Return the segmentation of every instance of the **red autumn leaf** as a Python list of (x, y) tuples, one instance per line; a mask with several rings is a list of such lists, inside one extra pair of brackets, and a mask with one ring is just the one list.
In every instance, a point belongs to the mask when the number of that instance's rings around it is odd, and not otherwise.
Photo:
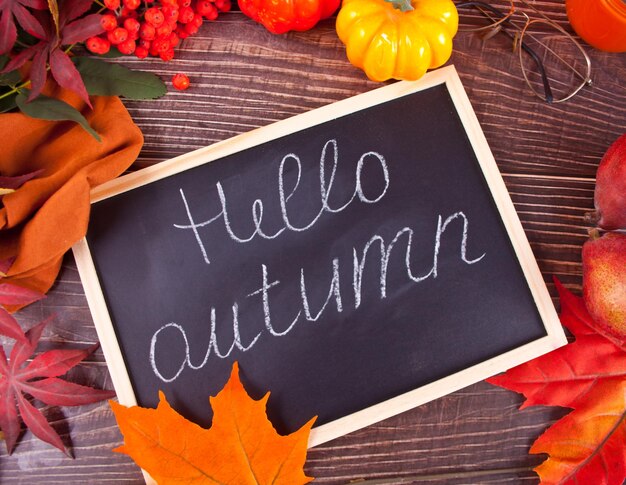
[(160, 400), (157, 409), (147, 409), (135, 406), (127, 408), (114, 402), (110, 402), (120, 428), (124, 436), (124, 445), (114, 450), (128, 455), (160, 484), (223, 484), (294, 485), (308, 483), (311, 479), (303, 473), (309, 434), (314, 418), (290, 435), (282, 436), (277, 433), (266, 415), (266, 405), (269, 393), (256, 402), (248, 395), (239, 379), (238, 366), (235, 362), (229, 381), (217, 395), (209, 399), (214, 412), (211, 428), (205, 429), (187, 420), (170, 407), (163, 393), (159, 393)]
[(41, 39), (45, 35), (42, 27), (39, 22), (26, 7), (38, 10), (43, 10), (47, 9), (47, 4), (46, 0), (2, 0), (0, 3), (0, 55), (7, 53), (11, 50), (17, 39), (17, 32), (15, 20), (19, 23), (24, 30), (35, 37)]
[(7, 311), (0, 307), (0, 335), (7, 336), (15, 340), (22, 341), (26, 341), (26, 337), (21, 327), (14, 317)]
[(9, 258), (4, 260), (0, 260), (0, 278), (5, 276), (6, 274), (9, 270), (15, 259), (16, 258)]
[(69, 382), (58, 378), (89, 355), (97, 348), (97, 344), (86, 349), (78, 350), (49, 350), (38, 355), (29, 362), (27, 360), (35, 351), (44, 329), (51, 319), (47, 319), (26, 332), (26, 340), (15, 342), (8, 361), (4, 348), (0, 345), (0, 427), (4, 434), (8, 454), (12, 453), (20, 432), (19, 415), (35, 436), (67, 453), (60, 437), (47, 421), (41, 412), (26, 399), (25, 395), (30, 395), (50, 405), (65, 406), (73, 406), (92, 403), (115, 396), (113, 391), (99, 390)]
[(92, 14), (79, 18), (91, 8), (92, 4), (91, 0), (66, 0), (59, 5), (59, 20), (58, 31), (49, 11), (40, 19), (44, 34), (38, 43), (25, 49), (11, 59), (1, 72), (9, 72), (21, 67), (27, 60), (32, 59), (32, 63), (30, 71), (31, 91), (28, 99), (32, 100), (40, 94), (47, 78), (47, 65), (49, 65), (51, 74), (60, 86), (75, 92), (91, 107), (87, 91), (79, 72), (64, 51), (62, 46), (84, 41), (90, 37), (100, 34), (103, 30), (100, 22), (101, 14)]
[(535, 454), (546, 453), (551, 457), (535, 469), (542, 479), (542, 484), (595, 485), (622, 485), (626, 476), (626, 378), (613, 380), (605, 379), (593, 386), (586, 398), (576, 404), (576, 409), (549, 428), (532, 446), (530, 452)]
[(28, 305), (45, 297), (45, 295), (35, 291), (9, 283), (0, 283), (0, 305)]
[[(8, 283), (0, 283), (0, 305), (26, 305), (42, 299), (46, 296), (38, 292)], [(4, 335), (16, 340), (26, 342), (26, 337), (20, 325), (8, 311), (0, 306), (0, 335)], [(12, 259), (0, 262), (0, 273), (5, 274), (12, 263)]]
[[(41, 174), (45, 170), (41, 169), (23, 175), (15, 176), (0, 176), (0, 189), (10, 189), (15, 190), (21, 187), (25, 183)], [(0, 272), (7, 272), (2, 270), (3, 267), (4, 266), (0, 265)], [(6, 270), (10, 267), (11, 261), (9, 261)]]
[(626, 352), (621, 342), (608, 335), (604, 334), (585, 309), (582, 298), (577, 297), (555, 280), (561, 301), (560, 321), (575, 335), (575, 341), (550, 353), (514, 368), (503, 374), (487, 380), (491, 383), (524, 394), (526, 399), (521, 408), (533, 405), (548, 405), (568, 407), (574, 409), (544, 433), (532, 446), (530, 453), (547, 453), (550, 457), (536, 469), (544, 485), (568, 485), (592, 483), (596, 485), (623, 485), (626, 475)]

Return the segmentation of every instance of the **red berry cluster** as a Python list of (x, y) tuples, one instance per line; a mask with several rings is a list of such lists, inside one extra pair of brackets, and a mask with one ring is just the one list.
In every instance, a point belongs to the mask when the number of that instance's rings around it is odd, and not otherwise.
[(205, 19), (215, 20), (220, 12), (230, 11), (232, 0), (142, 0), (103, 0), (107, 10), (101, 17), (101, 24), (104, 30), (103, 34), (89, 38), (86, 42), (87, 49), (96, 54), (107, 54), (113, 45), (123, 54), (133, 54), (139, 58), (145, 58), (149, 55), (168, 61), (174, 57), (174, 49), (181, 40), (196, 33)]

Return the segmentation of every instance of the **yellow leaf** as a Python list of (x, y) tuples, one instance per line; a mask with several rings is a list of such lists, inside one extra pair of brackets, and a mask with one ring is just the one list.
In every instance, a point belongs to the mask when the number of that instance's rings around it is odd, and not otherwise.
[(217, 396), (209, 398), (214, 414), (211, 428), (205, 429), (185, 419), (170, 406), (163, 393), (159, 392), (160, 401), (156, 410), (136, 406), (128, 408), (114, 402), (110, 402), (125, 441), (124, 445), (114, 450), (128, 455), (161, 485), (178, 484), (244, 484), (258, 485), (275, 484), (294, 485), (307, 483), (312, 480), (303, 473), (309, 433), (315, 417), (291, 435), (281, 436), (276, 432), (266, 414), (266, 405), (269, 393), (257, 402), (249, 397), (239, 379), (238, 365), (235, 363), (229, 380)]
[(47, 0), (48, 4), (49, 10), (53, 19), (54, 24), (57, 37), (59, 37), (59, 28), (60, 30), (59, 21), (59, 12), (57, 0)]
[(15, 190), (13, 189), (5, 188), (1, 188), (0, 186), (0, 196), (9, 194), (15, 192)]

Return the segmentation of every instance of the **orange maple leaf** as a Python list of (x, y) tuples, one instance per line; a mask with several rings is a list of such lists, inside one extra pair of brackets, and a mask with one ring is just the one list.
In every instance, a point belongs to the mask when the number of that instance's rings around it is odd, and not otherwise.
[(128, 455), (160, 484), (279, 484), (292, 485), (308, 483), (313, 479), (304, 475), (303, 468), (306, 457), (309, 432), (316, 418), (312, 419), (301, 428), (290, 435), (282, 436), (277, 433), (265, 414), (269, 392), (257, 402), (249, 397), (240, 381), (238, 366), (235, 362), (229, 381), (215, 397), (209, 397), (214, 414), (211, 427), (207, 430), (189, 421), (176, 412), (168, 403), (163, 392), (159, 392), (160, 401), (156, 409), (148, 409), (136, 406), (128, 408), (112, 401), (110, 403), (124, 438), (124, 445), (114, 450)]
[(550, 457), (534, 470), (540, 475), (542, 485), (623, 485), (626, 475), (626, 350), (621, 343), (604, 334), (588, 313), (581, 298), (575, 296), (556, 281), (561, 301), (560, 321), (576, 336), (576, 341), (550, 353), (514, 368), (504, 374), (488, 379), (490, 383), (525, 394), (526, 398), (522, 408), (533, 405), (555, 405), (572, 408), (572, 412), (561, 419), (539, 437), (530, 449), (530, 453), (547, 453)]

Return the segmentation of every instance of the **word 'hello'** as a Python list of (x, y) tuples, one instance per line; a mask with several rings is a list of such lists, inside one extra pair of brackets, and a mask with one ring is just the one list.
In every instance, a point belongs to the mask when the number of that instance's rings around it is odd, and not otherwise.
[[(206, 246), (201, 237), (198, 229), (208, 226), (217, 220), (221, 219), (230, 238), (237, 243), (247, 243), (257, 236), (269, 240), (277, 238), (286, 230), (297, 232), (303, 232), (313, 227), (325, 212), (332, 213), (339, 213), (346, 209), (357, 197), (362, 203), (373, 204), (381, 200), (387, 192), (389, 185), (389, 172), (385, 158), (381, 155), (372, 151), (363, 154), (358, 161), (356, 166), (354, 191), (350, 199), (340, 207), (334, 208), (330, 207), (329, 200), (334, 183), (338, 164), (338, 150), (337, 141), (333, 139), (325, 143), (320, 157), (319, 172), (321, 207), (318, 213), (309, 224), (299, 227), (292, 224), (288, 212), (287, 203), (297, 191), (300, 185), (302, 169), (302, 165), (299, 157), (291, 152), (281, 160), (278, 173), (278, 194), (282, 219), (284, 226), (275, 233), (270, 235), (266, 234), (261, 227), (264, 205), (260, 199), (256, 199), (252, 205), (252, 218), (255, 229), (249, 237), (240, 237), (233, 232), (226, 199), (221, 182), (216, 182), (216, 189), (220, 200), (221, 210), (217, 215), (203, 222), (195, 222), (184, 192), (181, 188), (180, 193), (190, 223), (183, 225), (177, 224), (173, 226), (179, 229), (192, 229), (206, 264), (210, 264)], [(370, 198), (364, 194), (361, 180), (364, 163), (370, 156), (379, 162), (385, 184), (383, 189), (377, 197)], [(285, 193), (284, 180), (285, 163), (291, 159), (296, 163), (297, 179), (293, 187), (288, 194)], [(332, 150), (333, 162), (330, 177), (326, 182), (325, 170), (326, 160), (329, 146)]]

